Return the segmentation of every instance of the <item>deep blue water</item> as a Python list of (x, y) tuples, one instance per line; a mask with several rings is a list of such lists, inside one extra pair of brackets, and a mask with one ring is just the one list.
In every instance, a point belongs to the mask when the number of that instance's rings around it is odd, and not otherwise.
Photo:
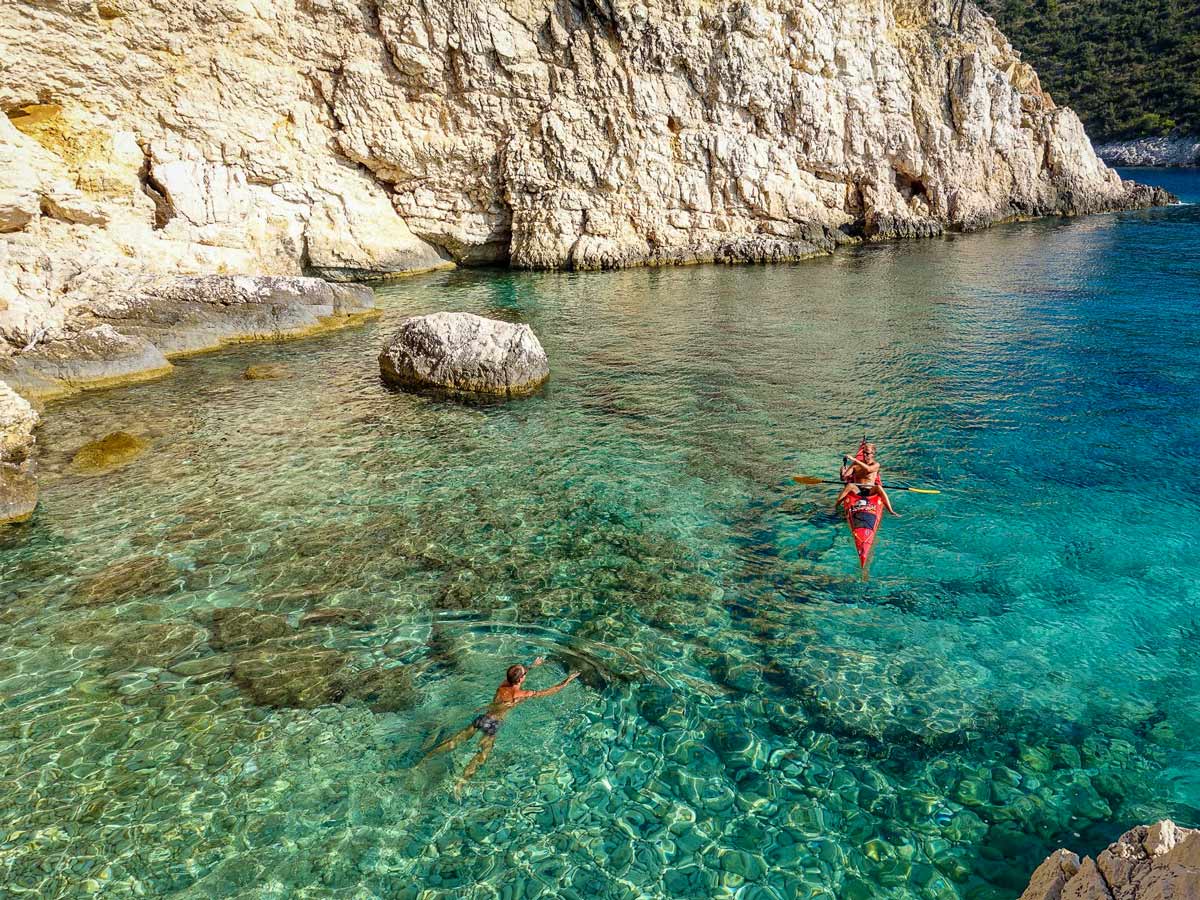
[[(41, 896), (368, 897), (1015, 897), (1040, 859), (1060, 844), (1093, 853), (1127, 826), (1167, 816), (1200, 825), (1200, 599), (1196, 485), (1200, 359), (1200, 205), (1016, 225), (940, 240), (869, 246), (795, 266), (650, 270), (582, 275), (455, 271), (384, 287), (382, 320), (326, 337), (184, 359), (169, 380), (52, 403), (45, 413), (43, 502), (32, 524), (0, 535), (0, 880)], [(552, 356), (552, 380), (536, 398), (505, 405), (463, 405), (385, 391), (374, 358), (399, 317), (444, 307), (532, 323)], [(866, 585), (827, 488), (798, 488), (792, 474), (828, 476), (866, 432), (878, 443), (889, 480), (937, 488), (941, 495), (894, 494), (902, 518), (885, 520)], [(425, 747), (468, 722), (511, 662), (548, 655), (535, 687), (583, 667), (581, 683), (511, 714), (484, 769), (457, 799), (451, 788), (473, 748), (417, 765)], [(99, 477), (73, 471), (69, 458), (85, 441), (120, 428), (146, 436), (151, 449), (129, 466)], [(1133, 172), (1200, 203), (1200, 172)], [(330, 605), (357, 611), (360, 622), (300, 625), (304, 613)], [(215, 613), (231, 607), (270, 613), (239, 633)], [(283, 381), (242, 381), (250, 362), (286, 365)]]

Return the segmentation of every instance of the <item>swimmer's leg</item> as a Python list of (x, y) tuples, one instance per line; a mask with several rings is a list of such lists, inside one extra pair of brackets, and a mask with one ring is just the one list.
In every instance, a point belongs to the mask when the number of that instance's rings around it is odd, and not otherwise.
[(456, 796), (460, 793), (466, 781), (472, 777), (484, 763), (490, 754), (496, 739), (495, 735), (484, 735), (481, 740), (479, 750), (466, 767), (456, 786), (455, 791)]
[(423, 756), (421, 762), (432, 756), (452, 750), (463, 743), (471, 737), (477, 729), (476, 725), (472, 723), (445, 741), (435, 747)]

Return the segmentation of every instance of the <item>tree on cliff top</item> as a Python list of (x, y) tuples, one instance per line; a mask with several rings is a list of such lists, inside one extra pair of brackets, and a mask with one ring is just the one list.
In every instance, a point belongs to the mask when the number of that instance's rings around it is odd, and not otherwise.
[(1176, 129), (1200, 135), (1200, 0), (977, 0), (981, 8), (994, 18), (1016, 48), (1036, 68), (1044, 86), (1060, 104), (1072, 107), (1080, 116), (1093, 139), (1104, 140), (1168, 133)]

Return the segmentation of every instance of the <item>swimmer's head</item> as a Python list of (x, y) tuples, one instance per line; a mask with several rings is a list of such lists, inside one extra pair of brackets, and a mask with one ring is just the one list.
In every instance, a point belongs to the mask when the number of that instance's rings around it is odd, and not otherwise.
[(509, 667), (506, 674), (507, 682), (513, 686), (518, 686), (525, 679), (527, 672), (526, 666), (517, 664)]

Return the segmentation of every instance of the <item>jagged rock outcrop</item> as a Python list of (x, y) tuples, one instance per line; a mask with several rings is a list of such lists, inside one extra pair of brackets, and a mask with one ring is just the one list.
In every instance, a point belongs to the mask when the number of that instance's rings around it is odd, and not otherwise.
[[(1088, 212), (1163, 202), (1165, 195), (1123, 183), (1097, 159), (1076, 116), (1056, 106), (992, 22), (965, 0), (445, 0), (206, 0), (15, 0), (0, 7), (0, 185), (0, 354), (71, 337), (73, 322), (112, 300), (123, 280), (205, 274), (318, 275), (335, 278), (420, 270), (447, 264), (506, 261), (518, 266), (588, 268), (703, 260), (783, 260), (823, 253), (848, 240), (936, 234), (946, 228), (973, 228), (1014, 216)], [(126, 350), (160, 366), (144, 346)]]
[(1058, 850), (1038, 867), (1020, 900), (1169, 900), (1197, 900), (1200, 896), (1200, 830), (1179, 827), (1168, 819), (1151, 826), (1139, 826), (1125, 833), (1093, 860), (1086, 856), (1081, 864), (1078, 855), (1066, 850)]
[(32, 515), (37, 503), (36, 461), (34, 454), (35, 438), (34, 433), (40, 419), (28, 402), (0, 380), (0, 525), (24, 521)]
[(382, 377), (389, 383), (405, 388), (431, 389), (458, 394), (475, 394), (514, 397), (534, 392), (550, 376), (546, 352), (529, 326), (498, 321), (467, 313), (442, 313), (406, 318), (383, 348), (379, 358)]
[(1107, 142), (1096, 146), (1097, 152), (1108, 165), (1137, 167), (1187, 167), (1200, 166), (1200, 135), (1173, 134), (1168, 136), (1157, 136)]

